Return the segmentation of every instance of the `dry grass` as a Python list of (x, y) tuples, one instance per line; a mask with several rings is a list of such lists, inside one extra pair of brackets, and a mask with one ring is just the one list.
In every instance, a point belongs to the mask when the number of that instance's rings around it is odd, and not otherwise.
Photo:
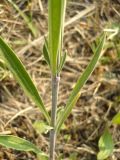
[[(104, 128), (107, 121), (111, 120), (114, 115), (119, 111), (120, 106), (119, 102), (120, 92), (119, 82), (120, 78), (119, 73), (119, 69), (120, 63), (117, 57), (116, 50), (112, 47), (107, 49), (104, 56), (108, 55), (110, 62), (103, 63), (103, 61), (101, 61), (85, 86), (82, 90), (81, 97), (79, 101), (71, 114), (65, 124), (65, 128), (61, 131), (61, 135), (59, 137), (57, 148), (57, 152), (59, 156), (62, 155), (64, 160), (69, 159), (76, 154), (75, 160), (95, 160), (98, 149), (97, 144), (99, 138)], [(64, 105), (68, 96), (80, 73), (81, 74), (88, 63), (92, 54), (90, 47), (91, 44), (101, 32), (104, 28), (104, 27), (114, 23), (119, 23), (120, 19), (120, 0), (102, 0), (98, 2), (94, 0), (75, 0), (68, 3), (66, 21), (64, 42), (64, 46), (68, 51), (67, 61), (61, 76), (61, 80), (59, 98), (59, 106)], [(43, 59), (42, 52), (42, 48), (44, 40), (44, 36), (47, 35), (47, 4), (45, 0), (33, 0), (35, 1), (25, 0), (24, 1), (18, 0), (15, 1), (24, 13), (32, 17), (32, 20), (38, 31), (37, 37), (33, 37), (28, 27), (23, 19), (19, 14), (6, 0), (2, 0), (0, 6), (0, 33), (11, 45), (23, 62), (34, 80), (47, 107), (50, 111), (51, 102), (50, 73), (46, 64)], [(8, 74), (5, 77), (0, 83), (0, 134), (13, 134), (27, 139), (39, 145), (42, 149), (47, 150), (48, 142), (48, 135), (38, 135), (32, 127), (32, 123), (37, 119), (42, 119), (42, 115), (39, 115), (38, 109), (26, 97), (10, 73), (7, 71)], [(15, 160), (36, 160), (35, 156), (31, 153), (18, 152), (0, 147), (0, 159)], [(120, 130), (119, 126), (113, 126), (112, 131), (116, 145), (116, 149), (111, 160), (119, 160), (120, 155), (118, 150), (120, 146)], [(2, 77), (4, 72), (0, 72)]]

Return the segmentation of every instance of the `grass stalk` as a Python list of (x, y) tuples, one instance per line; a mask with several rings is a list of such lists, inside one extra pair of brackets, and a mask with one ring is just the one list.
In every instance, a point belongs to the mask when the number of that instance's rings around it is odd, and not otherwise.
[(56, 125), (56, 119), (57, 105), (58, 96), (59, 84), (59, 78), (56, 74), (55, 77), (53, 74), (52, 79), (52, 103), (51, 118), (51, 125), (53, 128), (50, 132), (50, 158), (48, 159), (53, 160), (55, 160), (55, 149), (56, 135), (55, 127)]

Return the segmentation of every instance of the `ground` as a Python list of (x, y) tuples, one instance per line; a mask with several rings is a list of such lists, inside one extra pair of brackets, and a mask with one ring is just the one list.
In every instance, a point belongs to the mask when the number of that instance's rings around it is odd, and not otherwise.
[[(71, 114), (66, 121), (64, 126), (58, 136), (56, 148), (57, 159), (72, 160), (96, 160), (96, 156), (98, 152), (98, 141), (103, 132), (106, 125), (120, 109), (120, 61), (119, 63), (120, 55), (120, 35), (116, 34), (113, 38), (109, 39), (105, 48), (103, 55), (96, 68), (84, 87), (81, 91), (81, 96)], [(58, 106), (64, 106), (69, 95), (77, 79), (82, 73), (89, 62), (93, 54), (91, 49), (92, 43), (96, 41), (105, 28), (115, 29), (120, 27), (120, 0), (102, 0), (98, 1), (94, 0), (70, 0), (67, 5), (65, 30), (64, 39), (64, 50), (67, 50), (67, 60), (61, 75), (59, 98)], [(44, 38), (47, 34), (47, 30), (48, 26), (47, 22), (48, 18), (47, 0), (18, 0), (14, 1), (23, 13), (29, 17), (33, 24), (32, 29), (22, 16), (8, 0), (1, 0), (0, 7), (0, 35), (9, 43), (21, 60), (30, 74), (40, 93), (49, 112), (51, 108), (51, 89), (50, 72), (42, 54), (42, 50), (44, 42)], [(0, 67), (0, 134), (12, 134), (29, 140), (38, 146), (47, 153), (49, 144), (49, 134), (38, 134), (32, 124), (37, 120), (44, 120), (44, 119), (38, 108), (28, 99), (8, 69)], [(34, 154), (30, 152), (26, 153), (4, 148), (5, 147), (0, 146), (0, 160), (37, 160)], [(114, 153), (108, 160), (120, 160), (120, 125), (110, 125), (110, 131), (113, 137), (115, 145)]]

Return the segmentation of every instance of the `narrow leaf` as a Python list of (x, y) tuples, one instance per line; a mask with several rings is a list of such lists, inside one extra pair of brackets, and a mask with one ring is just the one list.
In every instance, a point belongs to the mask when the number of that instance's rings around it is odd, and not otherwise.
[(43, 47), (43, 54), (46, 61), (49, 66), (50, 66), (50, 61), (48, 47), (48, 43), (46, 39)]
[(32, 143), (26, 140), (15, 136), (9, 135), (0, 135), (0, 145), (4, 146), (5, 147), (21, 151), (31, 151), (37, 154), (38, 154), (46, 156), (46, 154), (39, 149)]
[(119, 126), (120, 122), (120, 113), (118, 113), (113, 117), (112, 122), (112, 124), (118, 124)]
[(42, 113), (43, 113), (46, 118), (48, 122), (50, 122), (50, 118), (48, 113), (37, 90), (29, 75), (28, 74), (23, 65), (19, 59), (15, 54), (13, 50), (5, 43), (1, 37), (0, 38), (0, 54), (4, 60), (7, 66), (11, 71), (23, 89), (25, 93), (29, 96), (40, 109)]
[(58, 131), (59, 130), (61, 126), (69, 115), (70, 112), (72, 108), (71, 105), (73, 106), (72, 103), (73, 105), (73, 101), (74, 103), (77, 95), (78, 97), (78, 94), (83, 86), (86, 82), (90, 76), (94, 69), (101, 55), (102, 50), (105, 42), (105, 35), (104, 33), (99, 44), (93, 57), (89, 64), (83, 73), (78, 80), (73, 90), (72, 91), (70, 96), (66, 104), (66, 106), (63, 114), (59, 120), (58, 121), (56, 127), (56, 131)]
[(49, 3), (49, 46), (50, 58), (52, 73), (55, 74), (57, 73), (57, 62), (59, 57), (60, 57), (61, 48), (62, 44), (61, 46), (62, 37), (60, 37), (64, 34), (62, 34), (64, 26), (65, 9), (66, 7), (66, 0), (50, 0), (48, 1)]
[(66, 52), (61, 56), (60, 65), (59, 63), (58, 73), (60, 73), (64, 66), (66, 58), (67, 53)]
[(19, 13), (24, 20), (25, 22), (28, 26), (35, 38), (37, 35), (37, 28), (35, 26), (30, 20), (27, 16), (27, 15), (24, 14), (19, 8), (12, 0), (8, 0), (8, 2), (12, 4), (12, 5)]
[(114, 145), (111, 134), (109, 132), (107, 128), (104, 133), (100, 138), (99, 142), (98, 146), (99, 144), (99, 150), (100, 150), (97, 156), (97, 160), (105, 160), (107, 158), (113, 153)]

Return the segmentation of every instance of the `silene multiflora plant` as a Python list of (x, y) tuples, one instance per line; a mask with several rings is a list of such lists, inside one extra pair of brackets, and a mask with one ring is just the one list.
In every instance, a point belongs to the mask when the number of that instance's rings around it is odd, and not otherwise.
[[(52, 98), (51, 115), (47, 110), (39, 93), (30, 76), (27, 72), (24, 66), (20, 60), (8, 44), (4, 41), (2, 37), (0, 37), (0, 55), (8, 68), (12, 73), (28, 97), (34, 102), (37, 107), (39, 107), (40, 111), (44, 116), (46, 120), (47, 126), (50, 133), (50, 137), (49, 139), (50, 143), (49, 148), (49, 155), (40, 150), (40, 146), (36, 146), (30, 142), (24, 139), (11, 135), (0, 135), (0, 144), (6, 147), (21, 151), (30, 151), (34, 152), (39, 160), (46, 159), (55, 160), (55, 148), (56, 138), (60, 131), (61, 127), (71, 112), (72, 109), (75, 105), (80, 95), (80, 91), (83, 86), (86, 82), (93, 71), (102, 53), (106, 37), (104, 32), (101, 37), (99, 42), (94, 50), (94, 54), (90, 62), (87, 67), (83, 73), (78, 79), (72, 91), (71, 92), (69, 97), (63, 110), (58, 115), (57, 110), (57, 106), (60, 77), (60, 74), (65, 63), (66, 57), (67, 56), (66, 52), (63, 52), (63, 40), (64, 24), (66, 5), (66, 0), (49, 0), (48, 3), (49, 18), (48, 23), (48, 31), (49, 29), (48, 37), (46, 37), (43, 49), (43, 54), (51, 72), (51, 80)], [(36, 124), (39, 126), (39, 123)]]

